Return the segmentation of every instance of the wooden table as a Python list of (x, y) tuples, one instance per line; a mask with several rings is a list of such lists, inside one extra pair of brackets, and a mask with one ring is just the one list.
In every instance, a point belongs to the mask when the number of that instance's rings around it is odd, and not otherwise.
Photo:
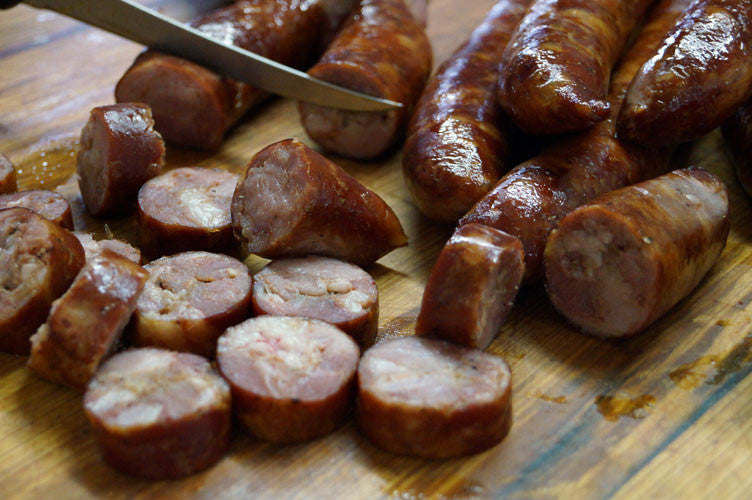
[[(732, 232), (721, 260), (693, 293), (643, 334), (627, 341), (605, 342), (581, 335), (554, 312), (541, 286), (522, 290), (515, 309), (490, 351), (508, 360), (514, 373), (514, 427), (502, 445), (463, 460), (429, 461), (394, 456), (372, 447), (350, 423), (326, 438), (304, 445), (280, 447), (255, 441), (238, 429), (229, 455), (215, 467), (180, 481), (158, 482), (135, 479), (113, 471), (101, 461), (82, 411), (80, 394), (41, 380), (28, 372), (21, 357), (0, 355), (0, 498), (129, 498), (135, 496), (181, 498), (459, 498), (476, 497), (645, 498), (664, 497), (749, 498), (752, 481), (752, 336), (750, 332), (752, 268), (750, 202), (737, 185), (717, 132), (693, 146), (684, 162), (702, 166), (721, 176), (729, 186), (733, 210)], [(0, 13), (0, 149), (17, 164), (21, 188), (59, 188), (74, 199), (76, 227), (103, 236), (107, 231), (136, 242), (132, 218), (94, 220), (83, 214), (74, 183), (67, 182), (74, 170), (77, 136), (92, 107), (112, 102), (114, 84), (140, 50), (138, 46), (55, 15), (22, 7)], [(436, 256), (452, 229), (427, 221), (412, 206), (402, 180), (399, 151), (382, 161), (365, 164), (333, 158), (385, 199), (397, 212), (410, 238), (410, 246), (391, 253), (370, 269), (381, 290), (380, 338), (412, 333), (425, 281)], [(293, 136), (308, 140), (300, 126), (294, 102), (277, 99), (267, 104), (232, 132), (224, 147), (214, 155), (169, 149), (168, 166), (218, 166), (239, 172), (256, 151), (274, 141)], [(494, 0), (432, 0), (429, 27), (437, 61), (442, 61), (481, 19)], [(166, 1), (151, 2), (184, 19), (191, 15), (189, 9)]]

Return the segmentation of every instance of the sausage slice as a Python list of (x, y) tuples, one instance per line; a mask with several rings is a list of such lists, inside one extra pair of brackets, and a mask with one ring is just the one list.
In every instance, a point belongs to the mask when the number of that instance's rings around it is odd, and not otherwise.
[(0, 195), (0, 209), (16, 207), (26, 208), (35, 212), (43, 217), (64, 227), (72, 231), (74, 227), (71, 208), (67, 200), (61, 194), (46, 190), (30, 190), (7, 194)]
[(141, 264), (142, 260), (141, 253), (139, 249), (122, 240), (112, 239), (94, 240), (91, 234), (79, 232), (74, 232), (75, 235), (83, 246), (87, 261), (102, 253), (106, 250), (111, 251), (137, 264)]
[(0, 154), (0, 194), (11, 193), (17, 190), (17, 179), (15, 167), (5, 155)]

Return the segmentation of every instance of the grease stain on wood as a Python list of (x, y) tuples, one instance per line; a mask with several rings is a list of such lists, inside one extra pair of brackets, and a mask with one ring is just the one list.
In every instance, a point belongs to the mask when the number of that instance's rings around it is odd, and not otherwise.
[(650, 409), (656, 402), (655, 397), (649, 394), (645, 394), (635, 397), (630, 397), (627, 395), (618, 395), (610, 396), (600, 395), (596, 397), (595, 402), (599, 412), (609, 421), (617, 421), (623, 417), (628, 417), (634, 419), (641, 419), (646, 417)]
[(731, 374), (741, 369), (743, 365), (752, 360), (752, 334), (749, 334), (725, 354), (719, 354), (705, 355), (689, 363), (684, 364), (669, 373), (669, 377), (678, 387), (688, 390), (694, 389), (704, 381), (709, 385), (719, 385)]
[(547, 402), (558, 404), (566, 404), (569, 402), (565, 396), (553, 396), (547, 395), (539, 392), (533, 393), (533, 397), (540, 399)]

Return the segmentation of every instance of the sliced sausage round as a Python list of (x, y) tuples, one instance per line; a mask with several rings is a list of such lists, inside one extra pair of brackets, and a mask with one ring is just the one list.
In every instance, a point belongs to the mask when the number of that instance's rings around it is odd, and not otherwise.
[(75, 236), (78, 238), (84, 249), (87, 261), (99, 254), (103, 253), (105, 250), (109, 250), (137, 264), (142, 264), (142, 258), (140, 250), (134, 247), (125, 241), (114, 239), (110, 239), (94, 240), (91, 234), (79, 232), (74, 232)]
[(17, 191), (17, 177), (15, 168), (5, 155), (0, 154), (0, 194), (11, 193)]
[(116, 470), (129, 474), (154, 479), (168, 479), (186, 476), (208, 467), (222, 458), (229, 444), (231, 425), (231, 397), (228, 385), (214, 370), (206, 359), (196, 355), (151, 348), (129, 350), (116, 355), (104, 363), (90, 383), (84, 396), (84, 410), (90, 422), (103, 459)]
[(64, 227), (72, 231), (74, 227), (71, 208), (67, 200), (61, 194), (46, 190), (30, 190), (7, 194), (0, 195), (0, 209), (16, 207), (26, 208), (35, 212), (43, 217)]
[(479, 350), (458, 346), (438, 340), (415, 337), (403, 337), (380, 343), (365, 352), (358, 367), (358, 382), (359, 390), (356, 416), (359, 428), (374, 444), (390, 452), (427, 458), (447, 458), (479, 452), (497, 444), (507, 435), (512, 423), (511, 396), (511, 373), (509, 367), (501, 358)]
[(350, 409), (354, 395), (354, 379), (360, 351), (351, 338), (335, 327), (318, 320), (304, 318), (260, 316), (229, 329), (218, 339), (217, 362), (220, 371), (230, 384), (237, 415), (253, 434), (264, 440), (280, 443), (301, 442), (328, 434), (342, 424)]

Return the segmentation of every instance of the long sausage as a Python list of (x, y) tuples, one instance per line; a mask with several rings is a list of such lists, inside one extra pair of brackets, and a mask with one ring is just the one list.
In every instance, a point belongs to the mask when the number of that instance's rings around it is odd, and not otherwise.
[(11, 193), (17, 190), (17, 179), (15, 167), (5, 155), (0, 154), (0, 194)]
[(729, 149), (731, 151), (738, 179), (749, 196), (752, 196), (752, 101), (741, 108), (729, 119), (724, 124), (722, 129), (724, 138)]
[(30, 190), (0, 195), (0, 209), (16, 207), (26, 208), (72, 231), (74, 227), (70, 204), (62, 195), (48, 190)]

